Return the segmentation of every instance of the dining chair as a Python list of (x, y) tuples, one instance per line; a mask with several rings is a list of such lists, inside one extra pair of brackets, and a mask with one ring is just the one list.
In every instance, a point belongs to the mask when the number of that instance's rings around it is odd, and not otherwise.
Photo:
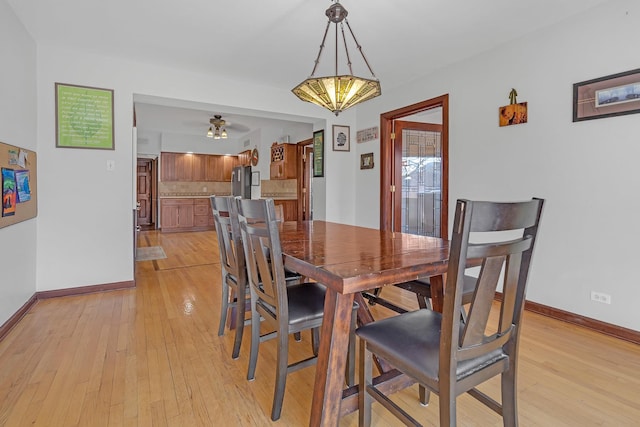
[[(240, 225), (245, 256), (251, 297), (252, 328), (250, 358), (247, 379), (254, 380), (260, 343), (273, 338), (278, 339), (275, 388), (271, 414), (271, 419), (275, 421), (280, 418), (284, 395), (287, 374), (315, 364), (317, 360), (319, 344), (319, 332), (322, 325), (326, 287), (319, 283), (313, 282), (286, 286), (284, 265), (279, 234), (279, 222), (276, 218), (273, 199), (254, 200), (237, 199)], [(290, 364), (288, 358), (289, 335), (311, 329), (313, 356)], [(352, 385), (355, 381), (355, 340), (354, 333), (358, 306), (355, 303), (352, 311), (351, 334), (346, 376), (347, 384)], [(274, 331), (261, 336), (258, 319), (264, 318), (263, 323)]]
[[(527, 280), (544, 201), (540, 198), (524, 202), (505, 203), (458, 200), (453, 227), (447, 276), (444, 291), (444, 308), (442, 314), (428, 309), (421, 309), (374, 322), (357, 329), (356, 334), (360, 339), (359, 426), (368, 426), (371, 422), (371, 406), (374, 399), (407, 425), (420, 426), (418, 422), (374, 385), (372, 377), (372, 354), (382, 357), (401, 373), (439, 396), (440, 426), (456, 426), (456, 397), (466, 392), (503, 416), (504, 426), (517, 426), (517, 406), (516, 389), (518, 346)], [(468, 265), (480, 266), (465, 323), (459, 314), (462, 304), (466, 269)], [(501, 404), (474, 387), (497, 375), (501, 376)], [(497, 311), (492, 309), (495, 293), (501, 283), (503, 297), (497, 304)], [(493, 311), (497, 318), (490, 316)]]
[[(235, 335), (231, 357), (236, 360), (240, 354), (240, 349), (245, 326), (251, 323), (251, 318), (246, 319), (246, 308), (251, 299), (247, 282), (247, 272), (238, 217), (238, 206), (234, 196), (211, 196), (211, 207), (218, 240), (218, 249), (220, 256), (220, 269), (222, 273), (222, 291), (220, 311), (220, 323), (218, 327), (218, 336), (224, 335), (225, 326), (229, 315), (235, 314), (235, 319), (231, 319), (229, 329), (235, 329)], [(285, 271), (287, 285), (300, 281), (300, 275), (289, 271)], [(295, 334), (296, 341), (300, 341), (300, 334)]]
[(246, 302), (249, 301), (244, 252), (243, 250), (237, 211), (237, 205), (233, 196), (211, 196), (210, 199), (218, 241), (222, 277), (221, 292), (221, 307), (218, 336), (222, 336), (224, 334), (228, 313), (233, 313), (235, 308), (236, 319), (232, 323), (235, 327), (235, 335), (232, 353), (232, 359), (238, 359), (245, 325), (251, 319), (245, 320)]

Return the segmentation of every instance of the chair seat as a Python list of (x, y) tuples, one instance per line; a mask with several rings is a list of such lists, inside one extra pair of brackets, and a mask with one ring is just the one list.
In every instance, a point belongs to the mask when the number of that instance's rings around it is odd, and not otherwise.
[[(441, 323), (442, 319), (442, 314), (426, 309), (421, 309), (374, 322), (361, 327), (356, 330), (356, 334), (367, 343), (368, 348), (374, 353), (387, 360), (392, 360), (395, 367), (411, 376), (417, 380), (431, 386), (438, 380)], [(456, 374), (458, 381), (484, 367), (500, 362), (508, 364), (508, 356), (500, 349), (477, 358), (459, 362)]]
[(293, 326), (298, 324), (310, 322), (317, 318), (319, 326), (322, 322), (326, 289), (323, 285), (316, 283), (302, 283), (288, 286), (287, 293), (289, 308), (289, 324)]

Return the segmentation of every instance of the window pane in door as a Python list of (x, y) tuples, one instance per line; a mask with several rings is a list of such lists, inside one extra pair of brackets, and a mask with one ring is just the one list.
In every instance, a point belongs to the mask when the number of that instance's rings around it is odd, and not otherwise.
[(403, 129), (402, 136), (402, 231), (407, 233), (440, 237), (440, 219), (442, 203), (441, 194), (442, 158), (440, 132)]

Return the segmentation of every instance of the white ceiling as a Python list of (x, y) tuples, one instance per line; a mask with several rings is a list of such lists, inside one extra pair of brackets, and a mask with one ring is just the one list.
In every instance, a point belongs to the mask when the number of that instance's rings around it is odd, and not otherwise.
[[(107, 0), (7, 0), (36, 42), (63, 45), (100, 53), (224, 76), (231, 79), (255, 81), (288, 91), (310, 75), (327, 21), (324, 10), (332, 4), (329, 0)], [(370, 0), (343, 0), (342, 4), (349, 12), (348, 20), (384, 91), (430, 73), (434, 69), (462, 60), (611, 0)], [(200, 106), (191, 109), (194, 117), (184, 119), (186, 123), (206, 121), (211, 113), (242, 116), (242, 112), (221, 111), (223, 107)], [(369, 72), (355, 60), (358, 53), (351, 52), (355, 74), (367, 76)], [(167, 107), (156, 109), (155, 114), (177, 114)], [(331, 56), (325, 52), (320, 65), (331, 65)], [(252, 127), (248, 118), (232, 117), (239, 123)], [(174, 124), (187, 133), (188, 125)], [(159, 117), (158, 123), (169, 123)], [(265, 64), (256, 68), (255, 63)]]

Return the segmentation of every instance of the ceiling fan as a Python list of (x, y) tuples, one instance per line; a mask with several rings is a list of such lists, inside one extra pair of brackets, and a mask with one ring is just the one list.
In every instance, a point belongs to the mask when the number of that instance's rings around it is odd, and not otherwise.
[(221, 115), (213, 115), (215, 116), (209, 120), (211, 125), (207, 133), (207, 137), (215, 139), (224, 139), (229, 138), (225, 127), (228, 123), (224, 120), (223, 120)]

